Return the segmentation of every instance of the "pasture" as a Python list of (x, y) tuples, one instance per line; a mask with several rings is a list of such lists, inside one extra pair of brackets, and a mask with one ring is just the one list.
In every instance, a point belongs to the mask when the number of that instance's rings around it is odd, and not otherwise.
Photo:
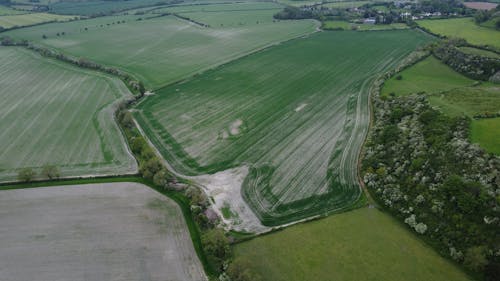
[(500, 54), (490, 51), (476, 48), (470, 47), (460, 47), (459, 50), (467, 54), (477, 55), (480, 56), (493, 58), (498, 59), (500, 59)]
[(0, 5), (0, 16), (9, 15), (11, 15), (22, 14), (26, 12), (16, 10), (6, 6)]
[(297, 225), (235, 245), (233, 249), (236, 257), (248, 260), (251, 268), (262, 276), (264, 281), (290, 281), (313, 280), (317, 281), (344, 280), (362, 281), (367, 280), (452, 280), (457, 281), (470, 279), (453, 264), (440, 256), (432, 249), (427, 246), (413, 233), (388, 215), (376, 209), (363, 208), (360, 209)]
[(0, 47), (0, 96), (2, 100), (0, 109), (0, 181), (16, 180), (18, 169), (29, 167), (38, 172), (44, 165), (49, 164), (59, 167), (62, 176), (119, 174), (135, 172), (137, 168), (135, 160), (129, 153), (120, 131), (113, 118), (114, 109), (118, 101), (132, 96), (125, 85), (118, 79), (73, 67), (63, 63), (43, 58), (25, 49), (10, 47)]
[(473, 143), (478, 143), (487, 151), (495, 154), (500, 155), (500, 119), (499, 117), (493, 118), (474, 120), (471, 125), (471, 134), (470, 138)]
[(493, 83), (484, 82), (476, 86), (476, 82), (456, 72), (431, 55), (424, 60), (401, 72), (401, 80), (396, 79), (397, 75), (386, 81), (382, 89), (381, 93), (386, 96), (392, 93), (398, 96), (425, 92), (428, 96), (429, 102), (440, 109), (444, 113), (450, 116), (458, 116), (465, 115), (471, 118), (471, 133), (470, 138), (472, 142), (477, 143), (488, 152), (495, 153), (499, 153), (497, 137), (500, 130), (500, 118), (476, 120), (472, 118), (477, 114), (492, 113), (500, 112), (500, 98), (499, 87)]
[(420, 92), (435, 93), (473, 85), (474, 81), (456, 72), (436, 58), (431, 56), (419, 62), (411, 67), (399, 73), (401, 80), (397, 80), (397, 75), (393, 77), (385, 82), (381, 92), (382, 95), (387, 95), (393, 93), (396, 95), (402, 95), (415, 94)]
[[(401, 31), (320, 33), (304, 38), (293, 40), (233, 62), (184, 82), (167, 87), (146, 99), (139, 105), (135, 114), (142, 127), (170, 165), (181, 173), (192, 175), (217, 172), (236, 167), (249, 166), (249, 173), (244, 180), (242, 189), (243, 197), (264, 225), (278, 225), (313, 215), (352, 208), (360, 198), (361, 193), (357, 181), (357, 157), (368, 126), (368, 94), (370, 86), (376, 77), (393, 66), (418, 46), (428, 41), (429, 37), (421, 33), (407, 30)], [(370, 48), (364, 48), (364, 42), (370, 42)]]
[(405, 24), (401, 23), (385, 24), (379, 24), (375, 25), (369, 24), (361, 24), (342, 21), (330, 20), (332, 21), (324, 21), (322, 28), (324, 29), (337, 30), (335, 29), (349, 30), (372, 31), (386, 30), (403, 29), (408, 29), (409, 27)]
[(62, 1), (53, 3), (49, 3), (49, 10), (54, 13), (61, 14), (90, 16), (91, 15), (108, 14), (125, 10), (147, 6), (151, 6), (163, 4), (168, 4), (173, 1), (165, 0), (138, 0), (116, 1), (98, 1)]
[(32, 188), (26, 189), (0, 190), (0, 212), (2, 219), (0, 230), (0, 243), (2, 250), (0, 257), (0, 269), (2, 280), (16, 281), (35, 280), (58, 280), (91, 281), (114, 280), (118, 281), (137, 280), (164, 281), (164, 280), (195, 281), (207, 280), (193, 246), (188, 229), (180, 208), (175, 202), (146, 186), (135, 183), (112, 183)]
[(490, 45), (500, 50), (500, 32), (492, 28), (483, 27), (476, 24), (475, 23), (473, 18), (456, 18), (454, 19), (426, 20), (421, 20), (417, 21), (417, 24), (429, 30), (434, 33), (449, 37), (462, 38), (475, 45)]
[[(83, 57), (101, 64), (113, 66), (131, 74), (145, 83), (146, 87), (150, 89), (156, 89), (226, 62), (261, 48), (296, 37), (311, 33), (316, 29), (317, 23), (311, 20), (295, 21), (270, 22), (230, 28), (205, 28), (173, 16), (166, 16), (147, 19), (147, 16), (114, 16), (57, 24), (53, 24), (11, 31), (4, 34), (17, 39), (25, 39), (50, 48), (54, 48), (72, 56)], [(228, 17), (232, 17), (231, 13), (224, 13)], [(65, 36), (56, 36), (63, 32)], [(47, 39), (41, 37), (45, 34)], [(254, 10), (247, 13), (253, 14)]]
[(26, 14), (4, 15), (0, 16), (0, 27), (7, 29), (14, 27), (19, 27), (32, 25), (46, 22), (59, 21), (65, 21), (76, 18), (72, 16), (57, 15), (45, 13), (30, 13)]

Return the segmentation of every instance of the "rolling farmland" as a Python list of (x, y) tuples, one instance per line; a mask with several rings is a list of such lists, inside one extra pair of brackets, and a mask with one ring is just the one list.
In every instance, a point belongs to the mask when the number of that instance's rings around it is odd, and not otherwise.
[[(374, 78), (392, 67), (417, 46), (428, 41), (429, 37), (421, 33), (410, 31), (382, 31), (371, 33), (346, 32), (314, 34), (307, 39), (297, 39), (263, 51), (228, 64), (185, 82), (166, 87), (140, 104), (135, 115), (152, 141), (171, 165), (179, 172), (192, 175), (215, 172), (241, 166), (249, 166), (249, 174), (243, 182), (242, 195), (264, 225), (278, 225), (313, 215), (348, 209), (359, 200), (361, 193), (357, 183), (357, 156), (368, 126), (368, 92)], [(363, 45), (370, 41), (370, 49)]]
[(42, 58), (24, 49), (9, 47), (0, 47), (0, 85), (2, 102), (0, 106), (0, 181), (15, 180), (18, 169), (28, 167), (37, 170), (48, 163), (59, 167), (63, 176), (97, 175), (126, 173), (133, 172), (137, 169), (135, 159), (129, 154), (118, 127), (112, 118), (116, 102), (130, 95), (129, 91), (120, 80), (92, 72), (85, 71), (62, 63)]
[[(55, 48), (67, 54), (78, 57), (83, 57), (102, 64), (116, 67), (133, 75), (145, 83), (146, 87), (155, 89), (166, 85), (228, 61), (255, 50), (279, 42), (313, 32), (317, 26), (316, 22), (309, 20), (286, 22), (270, 22), (230, 28), (205, 28), (173, 16), (166, 16), (146, 19), (147, 16), (115, 16), (58, 24), (52, 24), (12, 31), (4, 34), (17, 39), (26, 39), (51, 48)], [(233, 17), (229, 11), (223, 15), (227, 17)], [(262, 11), (247, 11), (252, 14)], [(63, 32), (65, 36), (56, 36)], [(47, 39), (41, 37), (45, 34)]]

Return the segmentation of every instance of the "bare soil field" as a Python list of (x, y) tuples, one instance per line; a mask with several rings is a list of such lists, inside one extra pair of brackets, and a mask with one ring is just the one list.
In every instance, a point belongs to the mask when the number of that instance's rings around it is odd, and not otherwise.
[(32, 280), (43, 281), (66, 280), (76, 281), (129, 280), (207, 280), (194, 249), (179, 205), (146, 186), (135, 183), (112, 183), (107, 184), (76, 185), (0, 191), (0, 281), (19, 281)]
[(490, 10), (496, 8), (497, 5), (499, 5), (495, 3), (483, 2), (464, 2), (464, 5), (469, 8), (473, 9), (482, 10)]

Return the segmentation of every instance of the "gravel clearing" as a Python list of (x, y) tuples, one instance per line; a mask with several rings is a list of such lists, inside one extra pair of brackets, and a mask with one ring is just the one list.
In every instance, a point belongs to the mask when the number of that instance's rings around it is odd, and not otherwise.
[[(217, 173), (191, 177), (188, 178), (193, 180), (201, 186), (209, 197), (214, 198), (214, 210), (223, 221), (227, 229), (232, 229), (238, 231), (257, 233), (267, 232), (271, 229), (263, 225), (241, 196), (241, 189), (243, 181), (248, 174), (248, 166), (243, 166), (237, 168), (225, 170)], [(224, 218), (221, 210), (225, 207), (229, 207), (231, 211), (237, 213), (237, 217)]]
[(0, 191), (0, 281), (23, 281), (27, 280), (48, 281), (69, 280), (74, 281), (135, 280), (207, 280), (193, 247), (181, 210), (176, 203), (146, 186), (135, 183), (111, 183), (101, 184), (65, 186)]

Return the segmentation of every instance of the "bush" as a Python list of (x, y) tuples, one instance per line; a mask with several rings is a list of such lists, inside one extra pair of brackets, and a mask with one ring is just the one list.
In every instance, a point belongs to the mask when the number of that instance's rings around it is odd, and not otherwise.
[(53, 179), (58, 178), (60, 177), (60, 173), (58, 168), (56, 166), (46, 164), (43, 168), (41, 174), (49, 179)]
[(222, 266), (225, 260), (230, 257), (231, 251), (228, 238), (225, 235), (224, 230), (216, 228), (208, 231), (202, 236), (202, 244), (205, 251), (209, 260), (216, 269), (222, 270)]
[(19, 181), (28, 182), (32, 181), (36, 174), (35, 173), (32, 168), (23, 168), (25, 169), (21, 169), (18, 173), (18, 175), (17, 177)]
[(261, 276), (253, 271), (251, 267), (251, 265), (248, 260), (241, 258), (237, 258), (239, 259), (234, 260), (228, 267), (226, 271), (227, 275), (229, 276), (231, 281), (258, 281), (262, 280)]

